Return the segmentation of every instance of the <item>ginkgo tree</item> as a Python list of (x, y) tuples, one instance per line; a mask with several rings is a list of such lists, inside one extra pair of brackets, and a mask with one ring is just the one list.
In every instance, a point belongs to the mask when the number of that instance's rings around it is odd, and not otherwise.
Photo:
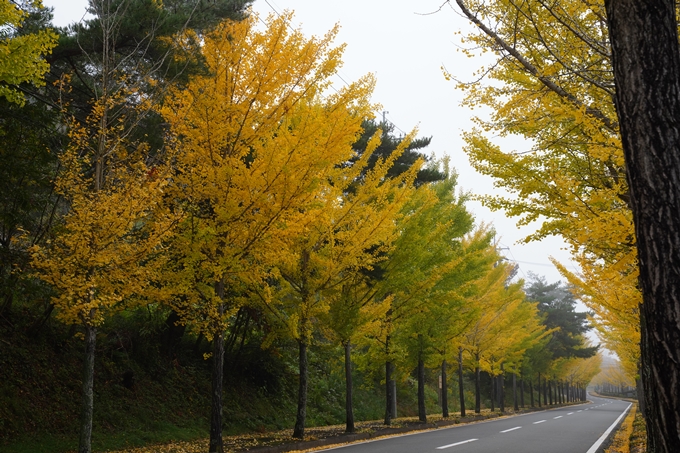
[[(374, 167), (362, 175), (362, 171), (381, 138), (376, 135), (360, 159), (351, 166), (340, 165), (320, 184), (315, 200), (299, 213), (300, 229), (295, 236), (289, 235), (273, 271), (277, 284), (271, 300), (263, 299), (267, 307), (286, 328), (299, 347), (299, 380), (297, 417), (293, 437), (304, 437), (307, 400), (307, 351), (313, 337), (314, 327), (320, 317), (329, 311), (329, 299), (324, 296), (324, 292), (350, 284), (352, 277), (363, 270), (371, 270), (376, 264), (384, 260), (398, 233), (396, 226), (402, 214), (402, 208), (409, 201), (414, 190), (413, 183), (422, 161), (418, 162), (399, 176), (388, 178), (387, 173), (412, 139), (409, 135), (389, 156), (374, 163)], [(348, 303), (354, 302), (345, 298)]]
[[(443, 161), (444, 180), (420, 186), (404, 209), (405, 215), (398, 226), (399, 235), (385, 262), (379, 264), (380, 270), (376, 283), (379, 298), (389, 301), (389, 305), (372, 330), (361, 339), (361, 346), (368, 349), (363, 359), (370, 357), (369, 364), (382, 363), (385, 367), (385, 398), (386, 402), (385, 423), (390, 425), (392, 416), (392, 381), (396, 363), (404, 371), (417, 363), (419, 368), (419, 410), (421, 418), (425, 418), (423, 373), (426, 360), (430, 355), (432, 337), (440, 335), (442, 329), (454, 324), (455, 312), (463, 303), (459, 293), (470, 270), (473, 253), (488, 244), (489, 234), (480, 234), (469, 240), (466, 236), (473, 228), (472, 217), (465, 207), (466, 195), (455, 195), (456, 175), (448, 167), (448, 161)], [(434, 327), (431, 310), (448, 310), (446, 315), (451, 323), (446, 322)]]
[[(480, 372), (486, 372), (493, 377), (502, 375), (505, 362), (519, 369), (525, 351), (541, 340), (548, 333), (540, 321), (536, 304), (526, 300), (522, 289), (523, 281), (510, 282), (515, 267), (503, 261), (496, 263), (492, 270), (478, 280), (476, 290), (472, 302), (479, 305), (479, 315), (465, 332), (460, 342), (460, 346), (465, 353), (465, 362), (467, 367), (475, 373), (475, 412), (479, 413), (481, 409), (481, 391)], [(494, 400), (492, 395), (492, 405)]]
[[(213, 391), (211, 417), (210, 452), (222, 452), (222, 391), (225, 330), (231, 317), (253, 289), (262, 288), (263, 300), (268, 300), (271, 269), (278, 262), (294, 263), (287, 248), (307, 232), (314, 232), (312, 211), (331, 221), (336, 221), (322, 208), (339, 202), (331, 196), (329, 181), (344, 184), (340, 166), (353, 156), (352, 144), (360, 133), (362, 120), (370, 115), (372, 107), (368, 99), (374, 82), (369, 76), (329, 96), (325, 92), (340, 64), (343, 46), (331, 47), (338, 28), (321, 37), (306, 38), (301, 31), (290, 27), (291, 13), (277, 17), (269, 17), (263, 30), (256, 28), (259, 18), (254, 15), (239, 23), (225, 22), (203, 37), (202, 50), (210, 75), (191, 78), (186, 89), (173, 90), (161, 112), (170, 126), (175, 146), (173, 185), (168, 193), (175, 206), (186, 212), (186, 220), (179, 227), (171, 245), (174, 263), (165, 281), (175, 290), (165, 298), (185, 323), (189, 323), (213, 342)], [(354, 240), (339, 230), (334, 240)], [(305, 264), (308, 255), (297, 257)]]
[[(584, 301), (607, 326), (609, 318), (618, 323), (617, 329), (605, 328), (600, 330), (611, 348), (627, 347), (637, 341), (638, 309), (641, 299), (637, 286), (638, 274), (634, 233), (625, 168), (613, 98), (614, 87), (604, 6), (602, 2), (493, 1), (457, 0), (448, 3), (471, 21), (476, 31), (467, 33), (463, 39), (470, 46), (469, 55), (479, 48), (492, 51), (497, 58), (479, 70), (480, 79), (473, 83), (458, 83), (458, 87), (466, 93), (465, 106), (490, 106), (489, 117), (476, 117), (477, 127), (465, 134), (467, 154), (476, 170), (494, 178), (496, 185), (507, 190), (510, 196), (484, 197), (485, 205), (518, 217), (520, 226), (539, 222), (538, 230), (525, 239), (537, 240), (549, 235), (559, 235), (564, 238), (581, 270), (578, 275), (562, 270), (572, 283), (588, 296)], [(502, 147), (491, 138), (498, 135), (527, 138), (525, 149), (511, 151)], [(637, 359), (630, 348), (621, 351), (621, 356), (636, 363)], [(630, 343), (618, 343), (619, 335), (629, 335)], [(451, 78), (460, 78), (461, 74), (446, 74)]]
[[(475, 282), (488, 272), (496, 257), (492, 243), (493, 230), (485, 225), (480, 225), (461, 239), (459, 255), (452, 259), (438, 282), (427, 294), (429, 315), (425, 317), (423, 325), (426, 335), (421, 334), (421, 339), (427, 339), (425, 365), (434, 369), (439, 369), (441, 377), (441, 396), (442, 416), (448, 417), (448, 378), (447, 369), (448, 363), (456, 361), (460, 352), (460, 341), (466, 330), (478, 316), (480, 307), (471, 302), (474, 296)], [(464, 398), (460, 398), (461, 413), (464, 413)], [(461, 391), (463, 383), (459, 375), (459, 391)], [(424, 404), (420, 403), (419, 411), (424, 411)], [(423, 397), (422, 391), (419, 400)]]
[[(328, 300), (328, 311), (322, 316), (321, 325), (324, 334), (329, 340), (340, 343), (345, 351), (346, 423), (346, 432), (354, 432), (352, 369), (351, 349), (357, 338), (375, 331), (390, 305), (391, 297), (381, 295), (379, 281), (383, 272), (381, 259), (377, 266), (359, 267), (345, 276), (342, 284), (324, 293)], [(353, 147), (357, 154), (351, 162), (362, 162), (359, 175), (347, 189), (347, 193), (354, 193), (358, 185), (362, 184), (366, 175), (374, 169), (376, 164), (381, 163), (388, 158), (392, 159), (392, 163), (386, 171), (385, 178), (392, 179), (401, 176), (415, 165), (420, 166), (413, 184), (417, 187), (429, 182), (445, 179), (448, 175), (441, 170), (442, 162), (428, 159), (420, 150), (430, 144), (430, 138), (395, 137), (393, 134), (394, 126), (384, 122), (379, 124), (373, 119), (367, 119), (362, 124), (363, 133)], [(381, 138), (376, 147), (377, 134)], [(368, 153), (368, 159), (363, 161), (365, 153)]]
[[(170, 175), (169, 156), (150, 152), (150, 144), (143, 138), (135, 139), (135, 119), (148, 114), (152, 107), (152, 100), (142, 94), (141, 86), (153, 82), (141, 74), (131, 83), (124, 64), (111, 42), (118, 31), (119, 15), (100, 2), (92, 4), (96, 22), (104, 31), (99, 42), (101, 52), (90, 60), (90, 73), (97, 87), (84, 119), (72, 114), (67, 103), (60, 104), (64, 125), (68, 132), (69, 143), (59, 156), (61, 170), (55, 181), (55, 188), (65, 202), (65, 214), (55, 226), (52, 239), (33, 248), (32, 265), (39, 277), (57, 290), (52, 300), (58, 318), (67, 324), (80, 325), (84, 330), (85, 349), (79, 446), (79, 453), (90, 453), (94, 404), (93, 382), (97, 329), (113, 314), (141, 300), (138, 296), (146, 291), (150, 283), (158, 279), (164, 256), (164, 244), (183, 212), (169, 210), (163, 199)], [(68, 93), (72, 87), (71, 78), (66, 74), (56, 84), (61, 93)]]
[(378, 291), (373, 278), (375, 268), (359, 267), (353, 270), (348, 270), (340, 283), (335, 284), (331, 289), (324, 291), (328, 310), (320, 314), (320, 329), (325, 337), (332, 342), (340, 344), (344, 351), (345, 385), (345, 409), (346, 433), (355, 432), (354, 415), (352, 361), (352, 349), (358, 339), (374, 331), (390, 305), (390, 298), (378, 298)]
[[(58, 293), (52, 300), (58, 318), (68, 324), (80, 324), (84, 329), (85, 353), (79, 453), (91, 452), (94, 362), (97, 328), (112, 314), (124, 309), (136, 295), (143, 293), (150, 282), (157, 279), (162, 256), (163, 244), (181, 214), (167, 210), (161, 200), (168, 181), (169, 167), (149, 156), (147, 143), (130, 141), (123, 116), (111, 117), (111, 110), (131, 93), (125, 90), (114, 92), (104, 90), (83, 126), (71, 118), (68, 123), (70, 143), (60, 157), (62, 169), (55, 182), (57, 192), (64, 198), (68, 210), (55, 228), (54, 237), (44, 245), (33, 247), (32, 263), (39, 277), (54, 287)], [(105, 64), (109, 76), (115, 76), (115, 71)]]
[[(477, 307), (468, 303), (467, 297), (470, 285), (490, 268), (491, 232), (484, 225), (473, 230), (472, 217), (465, 208), (466, 195), (455, 195), (456, 174), (447, 169), (447, 178), (422, 188), (434, 193), (435, 203), (428, 208), (420, 210), (404, 232), (404, 238), (413, 241), (405, 252), (416, 253), (411, 247), (421, 247), (417, 254), (400, 262), (405, 266), (397, 270), (405, 274), (400, 279), (406, 286), (398, 287), (394, 282), (386, 281), (385, 286), (394, 292), (394, 304), (400, 304), (403, 311), (408, 302), (408, 315), (395, 319), (393, 339), (404, 349), (406, 354), (401, 364), (407, 368), (415, 367), (418, 381), (418, 409), (420, 421), (426, 422), (425, 387), (425, 367), (442, 368), (444, 381), (447, 356), (455, 350), (450, 341), (459, 336), (475, 314)], [(403, 259), (407, 257), (397, 250), (391, 259)], [(388, 276), (398, 277), (396, 266)]]

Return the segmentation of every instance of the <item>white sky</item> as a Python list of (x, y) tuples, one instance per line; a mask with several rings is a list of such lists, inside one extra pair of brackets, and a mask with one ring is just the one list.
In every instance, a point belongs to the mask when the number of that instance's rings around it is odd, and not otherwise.
[[(300, 26), (306, 35), (323, 35), (337, 23), (342, 26), (336, 44), (347, 43), (343, 66), (335, 83), (339, 86), (372, 71), (378, 79), (373, 99), (387, 111), (387, 118), (400, 130), (406, 132), (417, 126), (420, 136), (433, 136), (432, 142), (426, 151), (441, 156), (448, 154), (459, 175), (459, 188), (478, 194), (494, 193), (492, 179), (477, 174), (469, 165), (467, 157), (462, 151), (461, 131), (470, 129), (472, 112), (459, 106), (462, 95), (455, 88), (455, 83), (444, 80), (442, 65), (460, 80), (473, 80), (472, 74), (482, 63), (458, 53), (459, 31), (468, 32), (473, 26), (447, 6), (435, 14), (423, 15), (438, 10), (444, 0), (348, 0), (340, 1), (300, 0), (255, 0), (252, 9), (262, 17), (286, 10), (294, 11), (293, 27)], [(550, 283), (562, 279), (547, 257), (552, 256), (575, 271), (561, 238), (551, 238), (538, 243), (523, 245), (516, 242), (536, 228), (518, 230), (513, 219), (506, 218), (502, 212), (491, 212), (476, 202), (469, 205), (478, 222), (493, 223), (506, 257), (520, 265), (520, 277), (526, 276), (529, 271), (545, 276)], [(60, 26), (81, 20), (88, 0), (43, 0), (44, 5), (54, 7), (54, 24)], [(529, 146), (519, 140), (511, 142), (513, 147), (521, 149)]]

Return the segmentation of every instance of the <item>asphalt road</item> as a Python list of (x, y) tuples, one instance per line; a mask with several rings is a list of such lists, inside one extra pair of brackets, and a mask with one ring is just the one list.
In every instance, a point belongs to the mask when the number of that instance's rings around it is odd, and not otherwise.
[(412, 434), (321, 450), (326, 451), (336, 450), (340, 453), (493, 453), (497, 452), (522, 453), (593, 453), (603, 450), (599, 445), (606, 438), (605, 434), (627, 410), (631, 403), (622, 401), (589, 396), (590, 403), (525, 414), (506, 418)]

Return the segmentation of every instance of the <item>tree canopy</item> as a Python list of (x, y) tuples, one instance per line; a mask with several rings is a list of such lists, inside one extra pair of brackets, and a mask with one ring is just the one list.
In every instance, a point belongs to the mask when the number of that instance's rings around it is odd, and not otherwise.
[[(557, 264), (561, 271), (581, 294), (581, 299), (593, 312), (605, 342), (630, 364), (627, 369), (635, 369), (639, 355), (618, 340), (625, 336), (635, 345), (639, 321), (638, 308), (641, 298), (637, 288), (638, 268), (628, 186), (613, 97), (614, 88), (604, 5), (600, 2), (495, 1), (489, 2), (456, 0), (456, 8), (475, 25), (476, 32), (471, 32), (463, 38), (470, 46), (470, 56), (478, 48), (492, 51), (498, 58), (480, 71), (481, 79), (473, 83), (458, 82), (458, 87), (466, 93), (465, 105), (471, 107), (482, 105), (490, 107), (490, 116), (476, 118), (477, 127), (465, 134), (467, 155), (476, 170), (493, 178), (510, 195), (483, 197), (483, 204), (517, 217), (519, 226), (537, 223), (537, 230), (524, 240), (530, 241), (557, 234), (566, 241), (581, 272), (576, 274)], [(494, 135), (526, 138), (526, 149), (513, 150), (503, 149), (492, 140)], [(458, 80), (459, 74), (447, 74), (451, 78)]]

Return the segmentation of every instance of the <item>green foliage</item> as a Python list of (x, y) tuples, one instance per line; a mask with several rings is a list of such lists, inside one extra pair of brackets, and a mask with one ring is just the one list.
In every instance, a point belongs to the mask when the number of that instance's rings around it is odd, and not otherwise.
[[(47, 89), (39, 98), (50, 104), (68, 108), (78, 121), (84, 122), (91, 112), (94, 100), (115, 91), (125, 89), (136, 93), (115, 105), (113, 117), (125, 116), (130, 141), (143, 140), (149, 144), (152, 153), (160, 152), (164, 144), (164, 126), (158, 114), (148, 109), (134, 110), (142, 102), (161, 102), (170, 86), (186, 84), (190, 76), (208, 73), (200, 48), (200, 41), (205, 34), (225, 19), (242, 19), (251, 0), (186, 1), (182, 0), (90, 0), (88, 12), (94, 16), (60, 30), (59, 43), (48, 60), (50, 64)], [(70, 81), (71, 88), (67, 91), (61, 90), (58, 82), (66, 78)], [(116, 74), (125, 74), (111, 86), (106, 86), (105, 80), (114, 81)]]
[[(395, 178), (404, 173), (423, 158), (427, 163), (418, 172), (415, 181), (416, 187), (424, 184), (442, 180), (447, 178), (446, 170), (442, 171), (437, 163), (421, 151), (431, 143), (431, 137), (424, 137), (411, 140), (402, 153), (387, 172), (387, 178)], [(353, 163), (366, 152), (370, 140), (377, 134), (381, 134), (381, 142), (372, 152), (367, 165), (362, 171), (362, 176), (372, 169), (380, 159), (385, 159), (395, 151), (405, 138), (404, 136), (396, 137), (394, 131), (394, 126), (390, 123), (380, 123), (373, 119), (365, 119), (362, 124), (363, 132), (353, 146), (357, 154), (357, 158), (352, 160)]]
[(43, 84), (42, 77), (47, 68), (36, 45), (45, 45), (57, 38), (45, 27), (50, 15), (36, 3), (22, 3), (22, 9), (10, 2), (2, 1), (0, 5), (0, 21), (5, 20), (0, 37), (0, 47), (4, 56), (0, 60), (0, 65), (12, 65), (12, 71), (29, 71), (21, 65), (36, 65), (34, 76), (21, 80), (6, 80), (0, 70), (0, 110), (0, 233), (0, 313), (9, 310), (15, 301), (31, 297), (46, 298), (47, 290), (25, 275), (29, 258), (28, 247), (45, 240), (56, 215), (57, 199), (52, 190), (52, 181), (57, 169), (56, 153), (64, 139), (64, 133), (57, 128), (58, 119), (54, 113), (31, 97), (25, 104), (26, 97), (13, 87), (21, 84), (21, 90), (28, 89), (28, 81), (38, 86)]
[(0, 98), (0, 101), (0, 153), (0, 221), (0, 310), (9, 309), (14, 299), (40, 296), (44, 297), (44, 291), (37, 287), (35, 282), (19, 272), (26, 270), (29, 259), (28, 247), (43, 241), (48, 235), (56, 213), (57, 199), (52, 189), (52, 179), (56, 173), (57, 165), (55, 153), (64, 137), (57, 129), (53, 113), (36, 103), (30, 103), (22, 107)]
[(585, 333), (590, 329), (587, 318), (588, 314), (584, 312), (576, 312), (575, 308), (577, 301), (571, 290), (560, 282), (548, 284), (543, 277), (531, 274), (529, 282), (525, 285), (525, 291), (528, 299), (538, 303), (538, 308), (543, 318), (543, 323), (547, 329), (553, 330), (551, 337), (546, 345), (553, 359), (578, 357), (579, 358), (588, 358), (593, 356), (597, 353), (598, 347), (589, 347), (585, 345)]

